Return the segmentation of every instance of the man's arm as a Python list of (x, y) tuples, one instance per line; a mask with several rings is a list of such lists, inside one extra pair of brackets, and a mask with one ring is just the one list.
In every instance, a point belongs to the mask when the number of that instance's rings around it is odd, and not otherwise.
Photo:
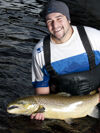
[(98, 88), (99, 94), (99, 104), (100, 102), (100, 88)]
[[(45, 63), (44, 62), (44, 57), (42, 56), (43, 44), (43, 40), (39, 42), (34, 48), (32, 55), (32, 83), (34, 87), (33, 87), (35, 91), (35, 94), (38, 95), (45, 94), (49, 94), (50, 92), (49, 86), (48, 88), (47, 85), (48, 87), (49, 78), (49, 74), (45, 71), (47, 70), (44, 70)], [(30, 118), (32, 119), (43, 120), (44, 120), (44, 113), (38, 113), (34, 115), (33, 113)], [(39, 49), (40, 51), (37, 50)]]
[(38, 94), (49, 94), (50, 92), (50, 88), (48, 87), (40, 87), (35, 89), (37, 95)]

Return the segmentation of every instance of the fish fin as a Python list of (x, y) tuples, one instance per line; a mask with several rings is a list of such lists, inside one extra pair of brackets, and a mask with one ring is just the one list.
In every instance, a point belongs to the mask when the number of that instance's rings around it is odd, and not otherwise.
[(45, 112), (45, 108), (41, 105), (39, 105), (39, 107), (37, 111), (34, 113), (41, 113)]
[(93, 95), (97, 93), (96, 92), (98, 91), (94, 90), (90, 92), (89, 95)]
[(98, 107), (96, 107), (98, 106), (94, 107), (91, 113), (89, 114), (88, 115), (94, 118), (100, 118), (100, 111)]
[(66, 96), (68, 97), (72, 95), (69, 93), (64, 92), (60, 92), (55, 95)]
[(73, 123), (71, 118), (69, 119), (65, 119), (64, 121), (68, 124), (72, 124)]

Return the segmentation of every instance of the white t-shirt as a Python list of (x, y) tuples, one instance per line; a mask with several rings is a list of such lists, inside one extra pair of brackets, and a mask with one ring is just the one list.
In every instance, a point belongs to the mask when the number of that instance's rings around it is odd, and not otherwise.
[[(76, 26), (73, 26), (73, 29), (74, 31), (71, 37), (67, 42), (60, 44), (55, 44), (51, 42), (50, 41), (51, 57), (51, 64), (55, 71), (59, 74), (68, 74), (70, 73), (84, 71), (89, 70), (89, 64), (87, 54), (85, 50), (79, 35)], [(43, 39), (39, 41), (39, 42), (35, 47), (33, 51), (32, 62), (32, 82), (35, 88), (40, 87), (48, 87), (49, 85), (48, 86), (49, 79), (49, 75), (47, 71), (46, 71), (44, 58), (43, 43)], [(84, 27), (88, 37), (93, 51), (95, 55), (95, 60), (96, 64), (99, 64), (100, 62), (100, 30), (99, 30), (92, 28), (88, 27)]]

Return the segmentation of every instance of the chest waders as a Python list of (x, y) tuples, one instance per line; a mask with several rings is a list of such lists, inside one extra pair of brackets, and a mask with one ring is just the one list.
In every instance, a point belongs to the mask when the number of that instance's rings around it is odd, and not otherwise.
[(100, 87), (100, 63), (97, 67), (95, 64), (95, 56), (93, 52), (89, 41), (83, 26), (77, 26), (78, 31), (84, 47), (88, 56), (89, 66), (89, 70), (87, 71), (81, 72), (77, 72), (70, 74), (65, 74), (61, 75), (56, 72), (51, 65), (50, 44), (50, 37), (49, 35), (44, 38), (43, 46), (44, 50), (44, 52), (45, 66), (47, 71), (50, 75), (50, 85), (51, 93), (64, 92), (70, 93), (72, 95), (83, 95), (87, 94), (91, 91), (96, 90)]

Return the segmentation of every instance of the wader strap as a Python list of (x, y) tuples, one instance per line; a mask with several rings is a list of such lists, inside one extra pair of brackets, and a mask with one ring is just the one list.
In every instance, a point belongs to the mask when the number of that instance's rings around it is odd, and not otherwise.
[[(88, 58), (89, 62), (90, 70), (94, 68), (96, 66), (95, 63), (95, 57), (93, 52), (89, 41), (83, 26), (77, 26), (77, 28), (79, 32), (79, 34), (83, 43), (83, 45), (85, 49), (88, 56)], [(55, 71), (51, 65), (51, 61), (50, 48), (50, 35), (49, 35), (45, 37), (43, 43), (44, 54), (45, 66), (48, 73), (52, 76), (53, 76), (53, 77), (58, 75)]]
[(83, 45), (85, 49), (88, 56), (89, 64), (90, 69), (91, 71), (94, 67), (95, 69), (96, 64), (95, 63), (95, 56), (93, 52), (88, 38), (84, 28), (83, 26), (77, 26), (78, 31), (81, 39), (83, 43)]
[(55, 71), (51, 65), (51, 56), (50, 52), (51, 54), (50, 49), (50, 35), (47, 35), (44, 39), (43, 44), (44, 54), (45, 66), (48, 73), (53, 76), (53, 77), (57, 75), (56, 71)]

